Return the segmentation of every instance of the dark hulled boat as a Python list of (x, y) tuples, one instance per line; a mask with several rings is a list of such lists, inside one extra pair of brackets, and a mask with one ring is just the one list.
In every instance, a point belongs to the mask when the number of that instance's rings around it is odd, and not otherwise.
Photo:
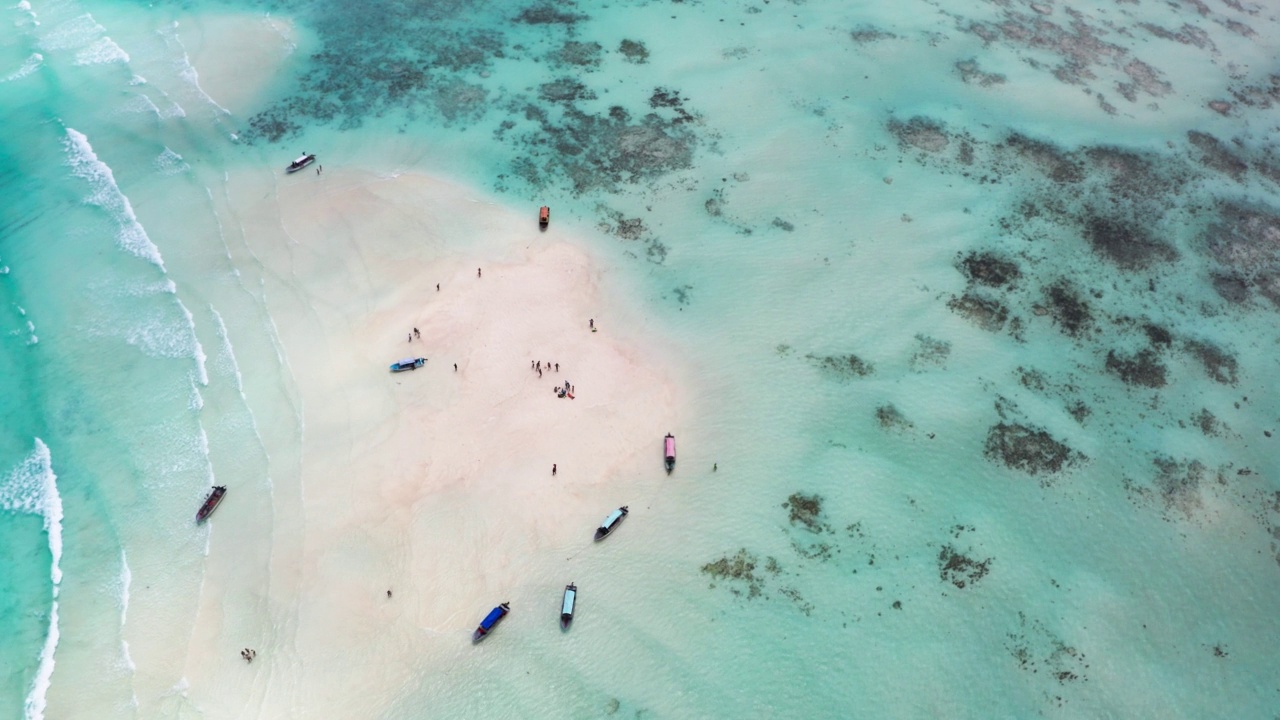
[(573, 618), (577, 589), (575, 584), (571, 583), (565, 588), (562, 604), (562, 610), (560, 618), (562, 629), (567, 629), (571, 623)]
[(290, 164), (285, 170), (289, 173), (293, 173), (308, 166), (316, 160), (316, 154), (304, 154), (292, 162)]
[(606, 517), (595, 533), (594, 539), (598, 541), (609, 535), (616, 527), (619, 522), (627, 515), (629, 511), (627, 506), (622, 506)]
[(664, 437), (664, 455), (666, 472), (671, 473), (674, 468), (676, 460), (676, 454), (675, 439), (673, 435), (669, 433)]
[(509, 606), (509, 602), (503, 602), (492, 610), (480, 623), (473, 635), (473, 642), (476, 642), (485, 637), (510, 610)]
[(214, 486), (212, 490), (199, 510), (196, 517), (196, 522), (201, 523), (210, 516), (220, 503), (226, 492), (226, 486)]

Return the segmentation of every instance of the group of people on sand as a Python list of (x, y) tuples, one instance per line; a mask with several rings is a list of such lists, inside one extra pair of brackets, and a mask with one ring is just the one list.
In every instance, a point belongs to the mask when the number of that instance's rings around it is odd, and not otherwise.
[(256, 651), (252, 649), (248, 648), (244, 648), (241, 652), (241, 656), (247, 663), (251, 663), (256, 656)]
[[(542, 377), (544, 364), (540, 361), (531, 361), (531, 369), (535, 370), (540, 378)], [(544, 365), (547, 371), (551, 371), (553, 367), (556, 372), (559, 372), (559, 364), (557, 363), (548, 362)]]

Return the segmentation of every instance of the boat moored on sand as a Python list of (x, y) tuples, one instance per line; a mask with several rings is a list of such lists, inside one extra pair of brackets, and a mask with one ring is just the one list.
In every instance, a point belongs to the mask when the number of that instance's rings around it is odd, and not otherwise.
[(479, 641), (489, 633), (506, 614), (510, 612), (509, 602), (503, 602), (492, 610), (481, 622), (473, 634), (473, 642)]
[(572, 622), (576, 600), (577, 589), (575, 584), (571, 583), (565, 588), (562, 604), (562, 610), (560, 620), (562, 629), (567, 629)]
[(424, 365), (427, 359), (419, 357), (420, 358), (406, 358), (390, 365), (390, 372), (400, 372), (408, 370), (415, 370)]
[(316, 154), (304, 154), (296, 159), (286, 168), (286, 172), (293, 173), (308, 166), (316, 160)]
[(225, 486), (214, 486), (196, 515), (196, 522), (200, 523), (207, 519), (222, 501), (227, 489)]
[(627, 515), (629, 511), (627, 506), (622, 506), (607, 516), (595, 533), (594, 539), (598, 541), (609, 535), (616, 527), (619, 522)]
[(541, 229), (545, 230), (549, 223), (549, 206), (541, 206), (539, 213), (539, 225)]
[(668, 433), (664, 439), (664, 455), (666, 471), (669, 473), (673, 472), (676, 460), (676, 454), (675, 439), (672, 434)]

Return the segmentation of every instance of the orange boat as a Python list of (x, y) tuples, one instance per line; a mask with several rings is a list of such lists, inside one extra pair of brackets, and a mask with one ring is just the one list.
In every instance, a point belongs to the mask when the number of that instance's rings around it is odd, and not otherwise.
[(541, 206), (539, 213), (539, 227), (545, 230), (549, 223), (549, 206)]

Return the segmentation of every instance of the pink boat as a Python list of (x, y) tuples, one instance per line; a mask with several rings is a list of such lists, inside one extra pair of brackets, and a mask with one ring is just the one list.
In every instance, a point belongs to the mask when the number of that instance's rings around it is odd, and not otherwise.
[(672, 472), (674, 468), (676, 457), (675, 439), (673, 435), (669, 433), (665, 436), (664, 443), (664, 453), (666, 469), (668, 473)]

